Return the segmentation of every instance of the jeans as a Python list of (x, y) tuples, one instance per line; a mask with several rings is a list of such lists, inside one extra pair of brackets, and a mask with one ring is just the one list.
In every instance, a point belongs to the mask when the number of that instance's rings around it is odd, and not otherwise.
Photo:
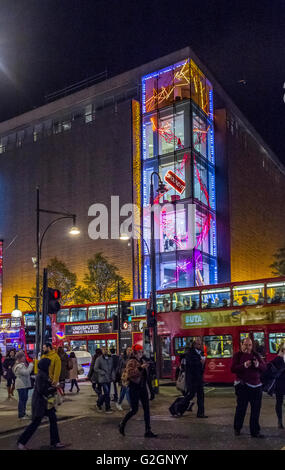
[(21, 418), (25, 416), (26, 412), (26, 406), (28, 399), (28, 388), (17, 389), (19, 399), (18, 406), (18, 417)]
[[(46, 410), (45, 415), (48, 416), (50, 424), (50, 445), (53, 446), (60, 442), (60, 441), (57, 424), (57, 420), (56, 415), (55, 408), (53, 408), (49, 410)], [(25, 445), (35, 432), (40, 424), (42, 419), (42, 417), (36, 417), (31, 423), (25, 430), (19, 438), (18, 443)]]
[(252, 436), (256, 436), (260, 431), (259, 419), (261, 407), (262, 399), (262, 388), (261, 386), (254, 388), (250, 387), (245, 384), (239, 384), (235, 386), (235, 391), (237, 398), (237, 404), (235, 416), (234, 421), (234, 428), (236, 431), (240, 431), (243, 425), (244, 420), (247, 410), (248, 404), (249, 402), (251, 407), (250, 422), (250, 432)]
[(76, 385), (76, 387), (79, 392), (79, 388), (78, 383), (76, 379), (71, 379), (71, 386), (70, 391), (72, 391), (74, 385), (75, 387)]
[(116, 402), (118, 401), (118, 395), (117, 386), (117, 382), (112, 382), (113, 384), (114, 391), (114, 395), (113, 399), (115, 403)]
[(136, 414), (139, 408), (139, 401), (141, 401), (143, 408), (144, 412), (145, 430), (147, 432), (151, 430), (150, 421), (150, 415), (149, 402), (148, 391), (145, 385), (143, 388), (139, 385), (131, 383), (129, 389), (131, 409), (126, 415), (122, 421), (120, 425), (124, 428), (129, 419)]
[(121, 387), (119, 400), (118, 403), (120, 405), (121, 405), (123, 401), (125, 396), (126, 396), (128, 402), (130, 405), (130, 399), (129, 388), (127, 386), (123, 386), (123, 384)]
[(110, 410), (110, 393), (111, 383), (104, 383), (102, 384), (101, 385), (103, 390), (103, 394), (98, 398), (97, 406), (101, 407), (105, 401), (105, 407), (106, 411)]

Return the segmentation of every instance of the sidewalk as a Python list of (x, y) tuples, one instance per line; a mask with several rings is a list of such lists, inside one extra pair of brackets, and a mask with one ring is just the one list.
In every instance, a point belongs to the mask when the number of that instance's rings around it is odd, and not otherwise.
[[(96, 397), (91, 387), (90, 382), (79, 382), (80, 392), (77, 394), (74, 390), (72, 394), (69, 391), (69, 383), (66, 384), (66, 395), (64, 398), (64, 403), (58, 407), (57, 411), (58, 421), (77, 416), (88, 416), (90, 413), (90, 406), (93, 402), (92, 397), (94, 400), (94, 409), (96, 402)], [(18, 417), (18, 394), (16, 390), (14, 392), (14, 398), (8, 400), (7, 395), (6, 380), (1, 380), (0, 389), (0, 435), (17, 430), (23, 429), (31, 422), (28, 420), (20, 420)], [(31, 415), (31, 405), (32, 389), (29, 392), (29, 397), (27, 405), (27, 411), (28, 415)]]

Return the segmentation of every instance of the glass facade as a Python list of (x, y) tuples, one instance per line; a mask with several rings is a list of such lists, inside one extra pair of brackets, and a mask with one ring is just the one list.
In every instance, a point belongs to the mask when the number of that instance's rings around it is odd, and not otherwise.
[[(150, 74), (142, 78), (142, 153), (143, 237), (150, 247), (150, 183), (152, 171), (158, 172), (166, 187), (167, 191), (162, 195), (154, 194), (155, 204), (160, 206), (160, 215), (155, 214), (156, 238), (155, 244), (156, 256), (157, 289), (217, 283), (216, 223), (215, 190), (215, 166), (213, 120), (213, 99), (212, 86), (192, 60), (187, 59), (181, 62)], [(143, 295), (148, 296), (150, 292), (150, 265), (149, 254), (144, 246), (143, 285)], [(188, 204), (195, 205), (195, 234), (189, 234), (189, 216)], [(162, 209), (167, 204), (171, 204), (171, 210)], [(154, 187), (156, 188), (157, 176), (154, 176)], [(194, 246), (189, 239), (194, 240)]]

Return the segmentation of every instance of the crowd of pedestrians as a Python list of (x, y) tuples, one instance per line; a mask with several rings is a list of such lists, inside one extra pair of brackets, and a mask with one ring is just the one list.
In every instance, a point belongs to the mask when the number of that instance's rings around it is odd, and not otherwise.
[[(54, 448), (64, 447), (60, 440), (57, 426), (56, 407), (59, 402), (59, 395), (64, 397), (66, 380), (70, 380), (70, 392), (75, 388), (79, 394), (78, 377), (78, 364), (74, 351), (67, 354), (62, 346), (56, 352), (50, 343), (44, 343), (40, 361), (35, 364), (28, 359), (23, 351), (8, 350), (4, 361), (0, 349), (0, 382), (2, 377), (6, 380), (8, 399), (13, 398), (15, 389), (18, 395), (18, 419), (31, 419), (31, 422), (18, 439), (18, 449), (27, 450), (26, 444), (37, 429), (44, 417), (48, 418), (50, 426), (50, 445)], [(158, 436), (151, 431), (150, 410), (150, 401), (156, 397), (152, 385), (155, 370), (154, 363), (144, 355), (142, 346), (136, 344), (131, 348), (127, 348), (119, 356), (114, 349), (97, 348), (92, 359), (88, 375), (97, 398), (97, 411), (112, 414), (111, 401), (115, 404), (116, 410), (123, 411), (123, 402), (126, 397), (128, 408), (119, 425), (119, 433), (124, 437), (128, 421), (138, 412), (140, 402), (143, 408), (146, 438), (154, 438)], [(250, 433), (253, 438), (262, 438), (259, 421), (264, 391), (277, 397), (275, 407), (279, 429), (284, 429), (282, 417), (282, 409), (285, 392), (285, 343), (279, 346), (278, 355), (267, 365), (251, 339), (247, 337), (242, 341), (240, 350), (233, 355), (231, 370), (236, 376), (234, 384), (237, 403), (233, 423), (235, 437), (241, 434), (248, 406), (250, 404)], [(201, 339), (197, 338), (181, 359), (180, 367), (177, 373), (177, 387), (182, 391), (182, 396), (176, 399), (169, 409), (170, 413), (176, 417), (182, 416), (186, 410), (192, 411), (196, 396), (197, 418), (206, 418), (204, 402), (204, 385), (203, 376), (206, 362), (205, 351)], [(29, 392), (33, 387), (32, 416), (27, 416), (26, 409)], [(34, 387), (31, 380), (34, 375), (36, 376)]]

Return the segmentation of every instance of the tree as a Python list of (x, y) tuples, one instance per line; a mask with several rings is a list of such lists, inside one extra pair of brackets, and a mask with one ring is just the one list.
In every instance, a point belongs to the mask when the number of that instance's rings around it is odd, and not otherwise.
[[(60, 302), (62, 305), (70, 303), (73, 299), (73, 295), (75, 288), (77, 280), (77, 275), (69, 270), (64, 262), (60, 261), (55, 257), (50, 259), (49, 263), (47, 267), (48, 271), (48, 286), (52, 288), (60, 290), (61, 294)], [(40, 276), (40, 293), (42, 289), (43, 281), (42, 276)], [(32, 297), (36, 297), (36, 289), (34, 288), (31, 294)], [(33, 305), (35, 306), (35, 301), (33, 301)]]
[(88, 302), (105, 302), (117, 297), (118, 281), (120, 284), (120, 293), (122, 296), (130, 293), (130, 286), (118, 273), (118, 268), (114, 265), (108, 262), (108, 260), (99, 252), (89, 259), (87, 264), (88, 268), (88, 272), (84, 278), (84, 283), (86, 287), (79, 286), (75, 291), (77, 298), (81, 300), (81, 303)]
[(274, 275), (283, 276), (285, 276), (285, 247), (277, 250), (277, 252), (273, 255), (275, 259), (274, 263), (269, 266), (274, 270), (272, 271)]

